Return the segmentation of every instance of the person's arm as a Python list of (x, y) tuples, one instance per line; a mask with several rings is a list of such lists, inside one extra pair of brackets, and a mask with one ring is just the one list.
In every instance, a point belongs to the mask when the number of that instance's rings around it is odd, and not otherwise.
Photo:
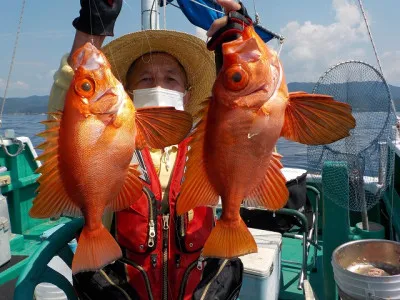
[(101, 48), (103, 42), (106, 36), (113, 36), (115, 22), (120, 12), (122, 5), (122, 0), (80, 0), (81, 8), (78, 16), (72, 23), (76, 30), (76, 33), (70, 53), (63, 56), (58, 70), (54, 76), (54, 80), (49, 97), (48, 108), (48, 112), (54, 112), (59, 110), (63, 110), (66, 94), (73, 76), (74, 72), (69, 64), (69, 58), (75, 51), (87, 42), (93, 43), (97, 48)]

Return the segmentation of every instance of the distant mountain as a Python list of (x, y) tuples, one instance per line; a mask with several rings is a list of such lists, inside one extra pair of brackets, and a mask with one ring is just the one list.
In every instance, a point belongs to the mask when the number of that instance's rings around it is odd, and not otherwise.
[[(38, 114), (47, 112), (47, 108), (48, 100), (49, 96), (31, 96), (23, 98), (7, 98), (4, 108), (4, 114)], [(357, 90), (357, 94), (354, 99), (360, 100), (357, 104), (358, 111), (370, 111), (369, 103), (365, 103), (363, 100), (363, 93), (371, 93), (367, 86), (372, 86), (368, 83), (364, 83), (355, 82), (351, 83), (354, 90)], [(289, 91), (303, 91), (311, 93), (316, 83), (308, 82), (293, 82), (288, 84)], [(391, 94), (395, 102), (396, 108), (399, 112), (400, 108), (400, 87), (390, 85)], [(335, 87), (330, 87), (331, 89)], [(0, 97), (0, 102), (2, 99)]]
[[(370, 111), (376, 109), (372, 109), (372, 106), (375, 106), (376, 103), (367, 103), (363, 100), (366, 98), (362, 95), (366, 95), (372, 92), (371, 89), (373, 82), (352, 82), (348, 85), (351, 85), (351, 90), (356, 91), (356, 92), (353, 96), (354, 101), (357, 101), (357, 111)], [(311, 93), (316, 83), (308, 82), (293, 82), (288, 84), (288, 88), (290, 92), (299, 91), (303, 91)], [(400, 110), (400, 87), (391, 85), (389, 85), (389, 90), (390, 88), (391, 95), (394, 100), (396, 108), (396, 112)], [(336, 88), (333, 84), (329, 88), (327, 87), (319, 88), (322, 90), (332, 90)], [(334, 84), (337, 85), (344, 85), (342, 84)]]
[[(48, 100), (49, 96), (30, 96), (23, 98), (7, 98), (4, 107), (4, 114), (39, 114), (47, 112), (47, 108)], [(2, 101), (2, 98), (0, 98), (0, 101)]]

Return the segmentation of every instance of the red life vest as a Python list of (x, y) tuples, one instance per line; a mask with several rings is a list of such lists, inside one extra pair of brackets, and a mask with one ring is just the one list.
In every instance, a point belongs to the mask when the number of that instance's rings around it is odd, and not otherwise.
[(176, 216), (175, 204), (179, 193), (183, 175), (188, 143), (187, 139), (178, 145), (178, 150), (170, 184), (168, 197), (169, 203), (161, 208), (161, 186), (149, 152), (147, 149), (140, 152), (139, 161), (144, 173), (145, 195), (137, 202), (128, 209), (116, 213), (116, 220), (115, 227), (117, 240), (123, 251), (127, 280), (138, 293), (141, 299), (191, 299), (194, 290), (200, 281), (202, 273), (203, 264), (200, 257), (201, 250), (214, 224), (214, 216), (212, 208), (206, 207), (199, 207), (193, 210), (193, 215)]

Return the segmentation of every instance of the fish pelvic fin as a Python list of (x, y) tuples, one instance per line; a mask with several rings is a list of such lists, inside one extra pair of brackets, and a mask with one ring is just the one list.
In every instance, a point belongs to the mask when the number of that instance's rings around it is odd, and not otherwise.
[(257, 245), (254, 239), (243, 220), (240, 217), (239, 220), (235, 222), (226, 221), (222, 219), (218, 220), (215, 227), (212, 230), (204, 246), (202, 253), (203, 257), (231, 258), (257, 252)]
[(137, 149), (141, 149), (147, 147), (158, 149), (161, 149), (168, 146), (177, 144), (183, 140), (189, 133), (192, 127), (192, 117), (188, 112), (177, 110), (173, 107), (145, 107), (137, 109), (136, 114), (137, 134), (135, 143)]
[(58, 152), (59, 120), (62, 115), (60, 112), (56, 113), (57, 118), (47, 122), (52, 124), (50, 128), (41, 133), (40, 136), (46, 138), (45, 142), (38, 146), (45, 151), (35, 159), (44, 162), (35, 172), (42, 175), (38, 179), (39, 187), (36, 191), (37, 195), (33, 202), (33, 205), (29, 212), (29, 215), (34, 218), (43, 218), (56, 217), (62, 215), (66, 215), (74, 217), (80, 216), (82, 215), (80, 207), (77, 206), (68, 195), (63, 186), (59, 168)]
[(286, 204), (289, 197), (289, 193), (286, 184), (286, 180), (280, 169), (284, 166), (279, 162), (282, 157), (279, 153), (272, 153), (271, 161), (266, 174), (263, 180), (260, 185), (251, 192), (248, 197), (246, 197), (244, 201), (244, 205), (250, 207), (261, 207), (266, 208), (270, 210), (277, 210), (281, 208)]
[(335, 101), (332, 96), (316, 94), (310, 94), (303, 92), (289, 93), (289, 100), (286, 108), (284, 124), (281, 132), (281, 136), (289, 140), (309, 145), (317, 145), (328, 144), (334, 142), (350, 135), (350, 130), (354, 128), (357, 123), (351, 113), (351, 106), (346, 103)]
[(190, 148), (187, 154), (187, 160), (185, 167), (184, 180), (182, 184), (179, 197), (178, 196), (176, 207), (178, 215), (181, 215), (198, 206), (214, 206), (218, 204), (219, 196), (209, 180), (205, 168), (203, 156), (204, 152), (204, 143), (206, 123), (208, 108), (208, 106), (203, 109), (203, 118), (197, 123), (196, 127), (192, 133), (189, 144)]
[(129, 166), (128, 174), (125, 180), (125, 182), (117, 197), (110, 203), (109, 208), (113, 211), (118, 211), (127, 208), (137, 201), (143, 194), (143, 185), (139, 178), (140, 174), (137, 164), (133, 164)]
[(122, 257), (122, 253), (120, 247), (110, 233), (105, 228), (101, 223), (100, 227), (90, 231), (85, 225), (79, 237), (77, 249), (72, 262), (72, 273), (75, 274), (79, 272), (97, 270)]

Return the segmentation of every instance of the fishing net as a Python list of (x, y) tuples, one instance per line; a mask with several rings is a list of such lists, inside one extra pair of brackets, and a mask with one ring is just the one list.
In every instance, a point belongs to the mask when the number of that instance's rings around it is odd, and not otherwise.
[[(392, 105), (389, 87), (380, 72), (370, 65), (359, 61), (347, 61), (336, 65), (323, 74), (315, 86), (313, 93), (332, 95), (336, 100), (350, 104), (352, 108), (352, 113), (356, 121), (356, 127), (350, 132), (350, 136), (328, 145), (314, 146), (307, 146), (307, 160), (310, 174), (315, 182), (320, 182), (322, 168), (325, 161), (338, 161), (347, 163), (349, 180), (349, 200), (338, 197), (331, 198), (337, 205), (353, 211), (366, 211), (375, 205), (390, 182), (394, 166), (394, 155), (392, 151), (388, 151), (390, 144), (395, 138), (395, 125), (396, 121), (395, 112)], [(335, 186), (335, 179), (331, 182), (324, 183), (324, 188), (333, 191), (343, 190), (343, 186)]]

